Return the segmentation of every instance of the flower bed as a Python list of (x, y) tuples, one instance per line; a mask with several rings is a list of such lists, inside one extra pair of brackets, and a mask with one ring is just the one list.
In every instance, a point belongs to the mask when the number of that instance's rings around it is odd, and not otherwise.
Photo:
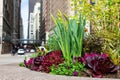
[(119, 68), (120, 69), (118, 65), (114, 65), (113, 63), (107, 54), (103, 53), (105, 54), (98, 54), (94, 53), (88, 54), (86, 53), (84, 57), (75, 57), (71, 64), (69, 65), (66, 64), (63, 58), (62, 53), (60, 50), (56, 50), (58, 51), (54, 51), (50, 52), (47, 54), (43, 56), (38, 56), (34, 58), (30, 58), (27, 62), (25, 59), (24, 64), (24, 66), (32, 70), (37, 71), (45, 72), (47, 73), (60, 75), (73, 76), (77, 76), (88, 77), (93, 76), (91, 77), (101, 78), (99, 77), (108, 78), (120, 78), (120, 72)]

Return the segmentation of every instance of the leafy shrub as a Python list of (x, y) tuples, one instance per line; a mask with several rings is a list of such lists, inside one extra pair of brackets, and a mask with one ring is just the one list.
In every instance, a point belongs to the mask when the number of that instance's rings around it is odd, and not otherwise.
[(112, 30), (116, 29), (116, 31), (117, 29), (116, 34), (119, 30), (120, 32), (119, 27), (120, 17), (119, 12), (120, 8), (117, 7), (120, 7), (120, 0), (90, 0), (90, 4), (88, 1), (89, 0), (71, 0), (71, 1), (73, 8), (76, 12), (76, 14), (80, 15), (78, 14), (81, 13), (86, 16), (86, 19), (89, 20), (91, 25), (92, 25), (92, 29), (94, 29), (99, 28), (97, 29), (103, 28), (107, 30)]
[(70, 65), (68, 65), (65, 63), (60, 64), (57, 66), (53, 65), (51, 68), (51, 72), (49, 73), (54, 74), (62, 75), (75, 76), (81, 76), (81, 72), (83, 72), (87, 69), (84, 68), (85, 65), (77, 62), (74, 63), (73, 61)]
[(112, 59), (114, 63), (120, 65), (120, 31), (116, 32), (118, 31), (110, 31), (106, 30), (102, 30), (98, 32), (96, 32), (96, 34), (98, 37), (102, 37), (102, 38), (104, 41), (103, 46), (104, 44), (103, 48), (103, 52), (109, 53), (110, 58)]
[(42, 63), (44, 56), (36, 56), (38, 57), (34, 58), (33, 62), (30, 68), (32, 70), (37, 71), (41, 71), (42, 69), (41, 63)]
[(86, 53), (92, 53), (90, 52), (100, 53), (104, 52), (109, 54), (109, 56), (112, 60), (114, 64), (119, 65), (120, 65), (120, 36), (116, 34), (116, 32), (115, 31), (102, 30), (98, 31), (93, 31), (95, 32), (88, 37), (84, 39), (83, 48), (83, 52)]
[(54, 51), (50, 52), (45, 55), (41, 56), (38, 56), (34, 58), (30, 58), (28, 61), (24, 60), (24, 63), (26, 67), (32, 70), (37, 71), (39, 71), (48, 72), (46, 73), (50, 72), (50, 66), (54, 65), (58, 65), (64, 61), (62, 57), (62, 52), (59, 50)]
[(82, 60), (83, 60), (83, 61), (87, 67), (88, 68), (87, 71), (88, 74), (94, 77), (101, 77), (106, 74), (111, 73), (112, 73), (116, 72), (119, 68), (120, 70), (119, 66), (115, 65), (114, 64), (108, 56), (107, 54), (100, 54), (93, 53), (89, 54), (85, 54), (85, 55)]
[(97, 35), (94, 34), (96, 33), (92, 34), (88, 37), (84, 39), (83, 46), (83, 52), (86, 53), (91, 53), (92, 52), (99, 53), (103, 52), (104, 41), (102, 37), (98, 37)]
[(60, 65), (58, 64), (63, 63), (62, 52), (60, 50), (56, 50), (56, 51), (49, 52), (44, 58), (41, 64), (43, 68), (42, 72), (43, 71), (48, 73), (49, 71), (50, 73), (50, 66), (55, 65)]
[(60, 50), (60, 47), (55, 36), (53, 34), (53, 36), (49, 38), (46, 45), (44, 46), (47, 47), (48, 50), (52, 51), (56, 50)]

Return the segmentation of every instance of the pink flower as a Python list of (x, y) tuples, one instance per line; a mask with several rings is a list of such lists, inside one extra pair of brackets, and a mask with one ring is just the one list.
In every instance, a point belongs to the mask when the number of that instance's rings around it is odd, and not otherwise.
[(30, 58), (27, 63), (29, 65), (31, 65), (34, 59), (35, 58)]
[(78, 76), (78, 72), (76, 71), (74, 71), (73, 74), (74, 76)]

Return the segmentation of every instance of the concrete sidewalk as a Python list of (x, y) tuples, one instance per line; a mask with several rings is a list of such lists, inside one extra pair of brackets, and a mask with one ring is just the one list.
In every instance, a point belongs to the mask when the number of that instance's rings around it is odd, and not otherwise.
[(19, 56), (17, 55), (13, 56), (10, 54), (3, 54), (5, 55), (0, 55), (0, 65), (9, 64), (18, 63), (23, 62), (25, 56)]
[(33, 55), (31, 53), (27, 53), (24, 55), (17, 55), (17, 54), (14, 56), (10, 54), (6, 54), (0, 55), (0, 65), (6, 64), (19, 63), (24, 61), (26, 55), (27, 57)]
[(19, 67), (18, 64), (9, 64), (7, 65), (1, 65), (0, 68), (0, 80), (120, 80), (118, 79), (110, 79), (104, 78), (106, 79), (100, 78), (92, 78), (78, 77), (63, 76), (58, 75), (54, 75), (38, 72), (32, 71), (28, 69), (23, 67)]

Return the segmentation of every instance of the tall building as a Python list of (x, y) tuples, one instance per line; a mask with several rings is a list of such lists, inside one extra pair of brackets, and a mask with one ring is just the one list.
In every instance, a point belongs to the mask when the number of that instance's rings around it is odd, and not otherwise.
[(59, 10), (63, 13), (67, 14), (68, 15), (72, 15), (75, 13), (70, 9), (73, 7), (70, 7), (71, 2), (69, 1), (71, 0), (41, 0), (41, 6), (42, 4), (41, 11), (42, 9), (41, 13), (42, 11), (41, 15), (41, 19), (40, 24), (41, 24), (40, 29), (40, 40), (41, 38), (43, 45), (46, 41), (47, 39), (48, 41), (49, 36), (53, 34), (53, 30), (55, 26), (52, 20), (51, 15), (52, 14), (55, 18), (57, 15), (58, 10)]
[(29, 7), (28, 20), (28, 40), (30, 37), (29, 32), (30, 34), (29, 30), (30, 26), (29, 27), (30, 21), (30, 14), (33, 13), (34, 5), (38, 2), (40, 2), (40, 0), (29, 0)]
[(21, 28), (20, 30), (21, 24), (21, 0), (13, 0), (14, 2), (14, 19), (13, 23), (14, 21), (13, 29), (14, 27), (12, 34), (12, 39), (14, 40), (12, 40), (14, 44), (17, 44), (19, 42), (16, 40), (20, 38), (20, 34), (21, 30), (20, 32)]
[[(50, 35), (53, 34), (53, 30), (55, 26), (54, 23), (50, 14), (52, 14), (55, 17), (56, 17), (59, 9), (63, 14), (66, 14), (67, 16), (74, 15), (74, 11), (72, 11), (72, 7), (70, 5), (71, 5), (71, 1), (70, 0), (58, 0), (56, 1), (56, 0), (49, 0), (49, 2), (47, 3), (47, 10), (48, 12), (46, 12), (46, 30), (49, 33), (48, 35)], [(48, 39), (48, 36), (46, 36), (46, 39)], [(49, 6), (51, 6), (49, 7)], [(50, 9), (49, 8), (50, 8)]]
[[(40, 2), (37, 2), (34, 6), (33, 12), (30, 13), (30, 17), (29, 28), (29, 39), (39, 40), (39, 31), (40, 21), (39, 23), (40, 17), (39, 19), (40, 15), (39, 17), (40, 13)], [(30, 41), (30, 43), (38, 43), (36, 41), (32, 42), (34, 41)]]
[(39, 40), (39, 31), (40, 23), (39, 20), (40, 22), (39, 16), (40, 18), (39, 14), (40, 16), (40, 2), (37, 2), (34, 7), (33, 13), (34, 19), (33, 29), (34, 39)]
[[(20, 39), (20, 34), (21, 30), (20, 32), (21, 28), (20, 30), (21, 24), (21, 0), (17, 0), (18, 2), (18, 27), (19, 25), (18, 30), (18, 39)], [(15, 8), (15, 7), (14, 6), (14, 8)]]
[(2, 48), (3, 40), (2, 42), (3, 38), (2, 36), (3, 34), (3, 0), (0, 0), (0, 55), (2, 52)]
[[(28, 29), (29, 33), (29, 38), (27, 39), (34, 39), (33, 30), (34, 18), (32, 11), (30, 14), (29, 23), (29, 31)], [(33, 41), (30, 41), (30, 43), (33, 43)]]
[(40, 45), (41, 43), (41, 45), (44, 44), (46, 36), (45, 29), (45, 23), (46, 11), (46, 2), (48, 1), (44, 0), (45, 1), (41, 0), (40, 3), (41, 3), (41, 7), (40, 20), (40, 32), (39, 36), (41, 41)]
[(21, 17), (20, 22), (20, 39), (23, 39), (24, 38), (23, 29), (23, 22)]
[[(14, 22), (14, 20), (16, 16), (20, 17), (20, 7), (22, 6), (20, 6), (21, 2), (21, 0), (17, 0), (16, 1), (18, 1), (18, 4), (19, 8), (16, 9), (17, 10), (18, 9), (19, 10), (18, 13), (16, 13), (15, 9), (17, 7), (15, 6), (14, 2), (15, 4), (15, 0), (5, 0), (0, 0), (0, 54), (10, 53), (11, 52), (11, 48), (13, 41), (13, 37), (14, 31), (17, 31), (13, 28), (17, 27), (15, 26), (16, 24), (14, 23), (18, 23), (19, 25), (19, 18), (15, 20), (18, 20), (18, 22)], [(21, 34), (19, 32), (18, 30), (18, 34)], [(19, 14), (17, 15), (15, 14)]]
[(1, 49), (0, 53), (2, 54), (11, 52), (10, 51), (11, 45), (11, 34), (12, 36), (11, 32), (12, 34), (13, 24), (13, 19), (14, 15), (13, 10), (13, 0), (0, 0), (0, 5), (1, 3), (0, 7), (1, 9), (0, 10), (3, 10), (0, 12), (1, 24), (0, 22), (1, 27), (0, 25), (1, 29), (0, 28), (1, 31), (0, 32), (1, 36), (0, 34), (1, 40), (1, 47), (0, 51)]
[(40, 0), (29, 0), (29, 15), (32, 11), (33, 13), (34, 5), (38, 2), (40, 2)]

